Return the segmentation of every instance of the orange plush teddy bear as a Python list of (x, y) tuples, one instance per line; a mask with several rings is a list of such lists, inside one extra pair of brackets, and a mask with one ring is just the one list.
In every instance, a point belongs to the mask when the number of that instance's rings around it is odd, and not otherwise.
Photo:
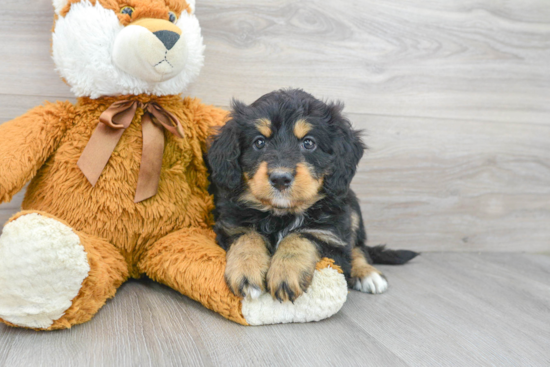
[(215, 242), (211, 216), (213, 201), (208, 192), (208, 175), (204, 160), (207, 139), (213, 127), (224, 124), (226, 112), (179, 95), (199, 73), (203, 63), (203, 43), (192, 0), (52, 0), (55, 10), (52, 49), (58, 71), (79, 99), (75, 105), (68, 102), (47, 103), (12, 121), (0, 125), (0, 203), (8, 201), (30, 181), (21, 212), (17, 214), (5, 225), (0, 241), (0, 320), (9, 325), (45, 330), (60, 329), (88, 321), (129, 277), (137, 278), (144, 274), (192, 298), (229, 319), (242, 324), (260, 324), (319, 320), (335, 314), (346, 300), (347, 288), (343, 275), (326, 258), (320, 263), (309, 291), (293, 303), (279, 303), (265, 293), (257, 299), (240, 299), (230, 292), (224, 281), (225, 253)]

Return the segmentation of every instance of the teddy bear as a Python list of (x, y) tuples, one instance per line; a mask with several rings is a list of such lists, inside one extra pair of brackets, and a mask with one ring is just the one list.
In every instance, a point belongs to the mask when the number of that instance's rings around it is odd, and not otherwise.
[(180, 292), (230, 320), (245, 325), (316, 321), (335, 315), (346, 300), (347, 286), (341, 271), (329, 258), (320, 260), (309, 290), (293, 303), (276, 301), (267, 293), (253, 299), (236, 297), (224, 281), (225, 251), (216, 244), (212, 217), (213, 201), (209, 191), (208, 171), (204, 159), (209, 135), (226, 121), (228, 112), (181, 95), (200, 72), (204, 57), (204, 46), (193, 0), (52, 0), (55, 11), (52, 41), (52, 55), (58, 72), (77, 97), (76, 104), (65, 102), (46, 103), (13, 120), (0, 125), (0, 203), (8, 201), (30, 181), (20, 212), (13, 216), (4, 227), (0, 240), (0, 321), (12, 326), (43, 330), (63, 329), (89, 321), (126, 280), (145, 275)]

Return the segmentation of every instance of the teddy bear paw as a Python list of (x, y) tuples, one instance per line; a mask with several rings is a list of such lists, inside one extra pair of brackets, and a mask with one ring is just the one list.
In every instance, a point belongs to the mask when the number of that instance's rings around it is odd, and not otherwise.
[(88, 275), (90, 268), (87, 257), (79, 237), (71, 228), (56, 220), (39, 214), (34, 213), (21, 216), (6, 225), (0, 238), (0, 318), (15, 325), (32, 328), (48, 328), (56, 320), (62, 317), (64, 313), (72, 304), (72, 300), (78, 295), (83, 281)]
[(270, 293), (265, 293), (256, 299), (245, 298), (242, 302), (242, 313), (244, 317), (249, 325), (259, 325), (285, 323), (310, 322), (325, 319), (337, 313), (341, 308), (346, 300), (348, 292), (347, 283), (344, 276), (335, 269), (331, 267), (315, 270), (311, 284), (306, 292), (292, 302), (288, 301), (283, 302), (273, 299)]

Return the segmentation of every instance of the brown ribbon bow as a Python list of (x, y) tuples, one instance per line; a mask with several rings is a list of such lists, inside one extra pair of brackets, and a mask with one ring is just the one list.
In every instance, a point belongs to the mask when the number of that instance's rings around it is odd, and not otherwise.
[(164, 151), (164, 135), (163, 128), (180, 138), (184, 137), (183, 129), (179, 120), (171, 113), (164, 109), (155, 102), (143, 103), (136, 101), (123, 100), (115, 102), (100, 115), (100, 122), (92, 135), (77, 164), (90, 183), (94, 187), (110, 158), (123, 133), (130, 125), (138, 107), (143, 108), (144, 112), (141, 120), (143, 140), (142, 156), (136, 192), (134, 202), (137, 203), (156, 195), (158, 189)]

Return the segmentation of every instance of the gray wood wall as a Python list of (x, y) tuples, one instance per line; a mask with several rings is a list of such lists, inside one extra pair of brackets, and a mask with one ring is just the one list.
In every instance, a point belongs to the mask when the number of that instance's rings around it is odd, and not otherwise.
[[(550, 6), (546, 0), (455, 0), (451, 1), (423, 0), (342, 0), (324, 1), (314, 0), (232, 1), (198, 0), (197, 11), (207, 46), (205, 68), (188, 93), (225, 108), (233, 96), (250, 103), (265, 92), (284, 87), (301, 87), (317, 96), (345, 101), (348, 115), (357, 128), (364, 129), (370, 149), (362, 161), (353, 186), (360, 196), (372, 245), (380, 243), (424, 251), (511, 251), (550, 252)], [(45, 100), (73, 99), (70, 89), (57, 77), (49, 52), (53, 11), (49, 0), (2, 0), (0, 7), (0, 123), (10, 120)], [(0, 205), (1, 223), (18, 210), (22, 196), (18, 195), (11, 203)]]

